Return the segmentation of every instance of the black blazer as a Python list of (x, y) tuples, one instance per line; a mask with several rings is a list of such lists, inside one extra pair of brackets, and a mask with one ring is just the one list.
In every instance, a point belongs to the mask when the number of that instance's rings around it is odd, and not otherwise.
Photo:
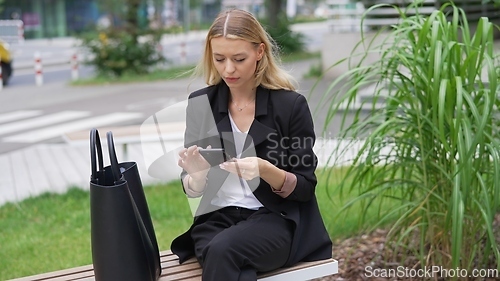
[[(269, 184), (259, 178), (249, 181), (249, 186), (258, 186), (253, 192), (255, 196), (267, 209), (293, 222), (294, 234), (290, 255), (286, 265), (292, 265), (300, 261), (310, 261), (330, 258), (332, 254), (332, 244), (321, 217), (315, 195), (317, 158), (313, 151), (315, 136), (311, 114), (305, 97), (293, 91), (279, 90), (271, 90), (258, 86), (255, 104), (255, 118), (249, 130), (250, 137), (245, 142), (242, 158), (253, 154), (272, 163), (278, 167), (296, 175), (297, 181), (295, 189), (286, 199), (273, 192)], [(202, 147), (210, 145), (214, 148), (223, 146), (229, 155), (236, 156), (228, 112), (229, 88), (223, 81), (217, 85), (206, 87), (191, 94), (188, 100), (185, 139), (185, 147), (195, 144)], [(178, 255), (181, 263), (193, 255), (194, 248), (190, 233), (192, 227), (205, 221), (209, 212), (216, 210), (210, 203), (225, 179), (226, 172), (216, 167), (211, 168), (208, 174), (208, 183), (194, 219), (194, 223), (188, 231), (175, 239), (171, 246), (172, 252)]]

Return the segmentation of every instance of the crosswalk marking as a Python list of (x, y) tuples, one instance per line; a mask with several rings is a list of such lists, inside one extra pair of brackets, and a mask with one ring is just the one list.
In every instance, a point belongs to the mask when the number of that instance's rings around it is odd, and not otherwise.
[(20, 110), (18, 111), (10, 112), (8, 113), (0, 114), (0, 123), (2, 123), (9, 122), (21, 119), (26, 118), (37, 116), (42, 114), (42, 111), (38, 110)]
[(90, 115), (90, 112), (86, 111), (63, 111), (57, 113), (40, 117), (10, 123), (2, 125), (0, 125), (0, 135), (6, 134), (19, 131), (48, 125), (72, 120)]
[(32, 143), (53, 138), (58, 137), (67, 132), (78, 131), (78, 130), (89, 129), (93, 127), (98, 127), (135, 119), (142, 117), (142, 113), (122, 113), (118, 112), (100, 116), (93, 117), (76, 121), (30, 131), (23, 133), (3, 138), (2, 141), (6, 142), (23, 143)]

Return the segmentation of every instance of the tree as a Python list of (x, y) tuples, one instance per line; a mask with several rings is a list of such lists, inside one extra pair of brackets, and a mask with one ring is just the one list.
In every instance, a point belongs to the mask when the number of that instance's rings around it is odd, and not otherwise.
[(268, 23), (271, 28), (278, 28), (279, 23), (280, 19), (283, 17), (283, 1), (281, 0), (266, 0), (265, 3), (267, 14)]
[(291, 31), (289, 27), (289, 23), (287, 18), (285, 14), (283, 5), (285, 2), (281, 0), (266, 0), (265, 3), (267, 18), (263, 22), (268, 32), (278, 45), (282, 54), (288, 54), (296, 52), (302, 52), (304, 49), (304, 36), (300, 33), (296, 33)]
[(125, 27), (133, 36), (137, 36), (139, 32), (140, 29), (139, 24), (139, 9), (141, 2), (141, 0), (126, 0), (127, 9), (125, 17), (126, 26)]

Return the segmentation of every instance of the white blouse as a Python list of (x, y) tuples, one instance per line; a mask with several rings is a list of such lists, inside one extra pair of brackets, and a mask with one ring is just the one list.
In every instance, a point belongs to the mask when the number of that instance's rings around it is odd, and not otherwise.
[[(212, 200), (211, 204), (222, 207), (231, 206), (243, 207), (249, 209), (257, 209), (263, 206), (261, 202), (254, 196), (246, 180), (244, 180), (237, 175), (232, 173), (230, 173), (216, 195)], [(240, 158), (242, 153), (244, 144), (249, 132), (241, 132), (235, 123), (230, 113), (229, 115), (230, 121), (232, 128), (236, 151), (237, 155), (236, 158)]]

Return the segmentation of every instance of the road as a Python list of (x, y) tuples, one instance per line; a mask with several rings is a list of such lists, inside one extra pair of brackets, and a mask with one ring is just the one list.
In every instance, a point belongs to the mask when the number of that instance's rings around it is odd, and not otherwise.
[[(69, 63), (61, 63), (67, 55), (74, 53), (74, 44), (69, 40), (52, 41), (50, 46), (42, 49), (42, 60), (53, 63), (43, 67), (44, 82), (43, 86), (35, 86), (35, 77), (28, 53), (43, 45), (41, 41), (27, 42), (17, 58), (15, 72), (10, 84), (0, 92), (0, 154), (19, 149), (38, 143), (46, 143), (63, 142), (61, 136), (65, 131), (76, 130), (83, 130), (93, 127), (139, 124), (152, 114), (172, 104), (184, 100), (190, 92), (204, 86), (201, 80), (162, 81), (150, 83), (136, 83), (128, 85), (73, 87), (66, 85), (71, 78), (71, 71)], [(193, 63), (198, 60), (202, 50), (203, 34), (196, 34), (189, 37), (169, 38), (163, 40), (163, 51), (175, 63)], [(322, 25), (303, 25), (301, 28), (313, 36), (309, 40), (309, 50), (319, 49)], [(311, 61), (303, 64), (292, 64), (287, 66), (299, 81), (311, 66)], [(186, 48), (189, 54), (184, 62), (176, 53), (181, 38), (186, 39)], [(80, 65), (80, 77), (89, 77), (95, 73), (91, 67)], [(314, 83), (307, 82), (301, 91), (306, 95)]]

